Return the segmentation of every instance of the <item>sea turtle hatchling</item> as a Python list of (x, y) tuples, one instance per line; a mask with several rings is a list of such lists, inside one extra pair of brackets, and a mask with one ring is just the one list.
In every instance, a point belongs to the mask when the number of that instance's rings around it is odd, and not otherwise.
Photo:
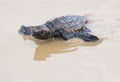
[(55, 37), (60, 37), (64, 39), (64, 40), (68, 40), (74, 38), (79, 38), (84, 40), (85, 41), (90, 42), (94, 42), (99, 40), (100, 39), (96, 36), (92, 34), (91, 33), (91, 32), (85, 25), (88, 21), (86, 17), (77, 15), (69, 15), (67, 16), (63, 16), (55, 18), (41, 25), (33, 26), (27, 26), (27, 27), (23, 25), (21, 27), (19, 31), (20, 33), (21, 34), (29, 36), (32, 36), (38, 39), (47, 39)]

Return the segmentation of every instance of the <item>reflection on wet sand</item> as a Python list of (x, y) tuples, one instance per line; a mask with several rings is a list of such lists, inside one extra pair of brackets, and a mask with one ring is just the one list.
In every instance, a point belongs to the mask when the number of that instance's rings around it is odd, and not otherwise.
[(63, 53), (71, 52), (72, 51), (76, 50), (78, 45), (77, 44), (69, 43), (63, 41), (59, 39), (55, 39), (57, 40), (52, 40), (48, 41), (50, 40), (41, 43), (41, 45), (40, 43), (36, 49), (35, 53), (34, 60), (44, 60), (52, 54)]
[[(63, 40), (59, 38), (47, 40), (40, 40), (32, 38), (27, 38), (27, 39), (30, 40), (34, 41), (37, 46), (38, 46), (35, 50), (34, 60), (38, 61), (47, 60), (45, 59), (49, 57), (49, 56), (53, 54), (64, 53), (70, 52), (74, 51), (80, 47), (78, 46), (96, 46), (102, 42), (104, 40), (102, 39), (96, 42), (85, 42), (79, 39), (73, 39), (66, 41)], [(26, 39), (26, 36), (25, 38), (24, 36), (24, 39)]]

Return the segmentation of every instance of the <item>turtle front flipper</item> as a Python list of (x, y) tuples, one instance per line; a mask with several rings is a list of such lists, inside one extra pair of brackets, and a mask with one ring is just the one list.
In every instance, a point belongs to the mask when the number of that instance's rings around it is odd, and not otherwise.
[(94, 42), (99, 40), (99, 38), (98, 37), (87, 32), (78, 32), (78, 34), (77, 32), (75, 36), (80, 38), (81, 39), (82, 39), (87, 42)]
[(69, 33), (67, 32), (63, 29), (59, 29), (59, 32), (62, 39), (67, 40), (74, 38), (75, 38), (75, 33)]
[(94, 42), (99, 40), (99, 38), (97, 36), (93, 35), (86, 31), (80, 30), (82, 31), (70, 33), (67, 32), (63, 29), (61, 29), (60, 32), (61, 36), (64, 40), (68, 40), (74, 38), (78, 38), (82, 39), (87, 42)]
[(64, 40), (68, 40), (76, 37), (74, 35), (73, 33), (68, 33), (70, 34), (63, 34), (62, 37)]

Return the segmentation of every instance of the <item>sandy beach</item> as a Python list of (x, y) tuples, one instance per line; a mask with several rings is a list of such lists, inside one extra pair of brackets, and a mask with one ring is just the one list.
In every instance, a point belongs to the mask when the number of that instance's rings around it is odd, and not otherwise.
[[(120, 0), (103, 0), (105, 1), (99, 0), (62, 0), (0, 0), (0, 38), (0, 82), (120, 82), (120, 25)], [(91, 29), (93, 33), (101, 38), (101, 40), (97, 42), (93, 43), (87, 43), (79, 39), (74, 39), (67, 41), (65, 41), (59, 38), (43, 41), (31, 38), (23, 37), (17, 32), (21, 25), (39, 25), (43, 24), (47, 20), (49, 20), (55, 17), (62, 16), (65, 15), (80, 15), (85, 16), (89, 19), (89, 23), (86, 26)]]

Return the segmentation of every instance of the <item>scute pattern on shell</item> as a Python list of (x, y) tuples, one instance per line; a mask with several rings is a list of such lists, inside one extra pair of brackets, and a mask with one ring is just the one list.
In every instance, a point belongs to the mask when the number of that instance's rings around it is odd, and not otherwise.
[(70, 32), (76, 31), (81, 29), (88, 20), (86, 20), (88, 19), (83, 16), (71, 15), (68, 16), (64, 16), (53, 19), (51, 22), (54, 26), (56, 28), (63, 28), (65, 31)]

